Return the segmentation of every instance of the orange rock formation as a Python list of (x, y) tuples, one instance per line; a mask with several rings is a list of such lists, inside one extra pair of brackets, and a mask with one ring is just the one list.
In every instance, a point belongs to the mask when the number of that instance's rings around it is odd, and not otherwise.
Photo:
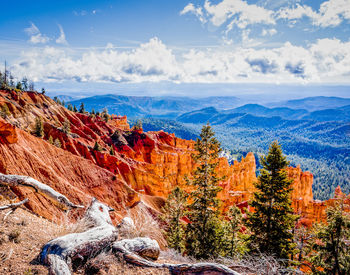
[[(18, 174), (31, 176), (53, 187), (76, 203), (86, 203), (94, 196), (115, 208), (122, 214), (123, 210), (136, 204), (141, 201), (150, 208), (157, 209), (175, 185), (184, 185), (184, 176), (190, 174), (194, 167), (192, 157), (194, 142), (178, 138), (162, 131), (145, 133), (141, 130), (130, 130), (126, 117), (112, 116), (106, 123), (101, 117), (71, 112), (44, 95), (34, 92), (0, 91), (0, 105), (7, 105), (11, 114), (0, 120), (0, 172), (10, 174)], [(219, 197), (224, 201), (224, 209), (233, 204), (237, 204), (247, 201), (254, 190), (255, 174), (255, 159), (253, 153), (248, 153), (246, 157), (230, 166), (225, 158), (219, 158), (218, 174), (225, 177)], [(294, 179), (292, 200), (294, 209), (309, 219), (322, 220), (327, 203), (314, 201), (312, 195), (312, 173), (304, 172), (298, 167), (288, 169), (288, 176)], [(27, 197), (31, 200), (26, 206), (44, 217), (52, 219), (59, 216), (61, 212), (57, 206), (31, 190), (22, 187), (12, 189), (20, 198)], [(39, 139), (29, 133), (34, 129), (35, 119), (39, 116), (43, 120), (45, 137)], [(61, 148), (56, 147), (48, 142), (49, 137), (60, 140)], [(103, 150), (99, 151), (92, 150), (96, 141)], [(70, 123), (70, 132), (65, 131), (63, 124)], [(111, 145), (114, 149), (115, 155), (110, 154)]]

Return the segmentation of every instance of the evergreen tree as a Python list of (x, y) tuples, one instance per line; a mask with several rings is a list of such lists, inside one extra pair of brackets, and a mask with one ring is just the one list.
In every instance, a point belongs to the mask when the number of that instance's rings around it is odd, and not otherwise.
[(50, 144), (54, 145), (53, 137), (50, 135), (48, 141)]
[(271, 145), (267, 156), (261, 158), (260, 162), (262, 166), (258, 180), (255, 184), (257, 191), (254, 195), (250, 205), (255, 208), (253, 213), (248, 213), (248, 217), (246, 224), (253, 234), (249, 237), (249, 245), (252, 251), (259, 251), (267, 254), (271, 254), (278, 258), (286, 259), (293, 254), (294, 247), (292, 231), (296, 218), (291, 207), (291, 201), (290, 194), (292, 190), (291, 187), (292, 180), (289, 180), (285, 169), (289, 163), (283, 155), (280, 147), (276, 141)]
[(38, 137), (43, 137), (44, 135), (44, 131), (42, 119), (39, 117), (37, 117), (35, 123), (34, 134)]
[(334, 206), (329, 207), (326, 212), (327, 216), (327, 224), (316, 227), (315, 238), (310, 242), (309, 249), (310, 254), (309, 261), (311, 262), (313, 274), (320, 274), (345, 275), (350, 274), (350, 214), (343, 209), (345, 208), (344, 201), (344, 197), (338, 199)]
[(78, 111), (76, 106), (74, 104), (73, 111), (76, 112)]
[(44, 86), (41, 90), (43, 95), (44, 93), (45, 95), (45, 91), (46, 93)]
[(79, 113), (85, 113), (85, 107), (83, 102), (82, 102), (79, 109)]
[(181, 220), (186, 214), (186, 207), (188, 194), (183, 191), (180, 187), (175, 187), (169, 195), (163, 209), (163, 214), (162, 218), (166, 224), (166, 229), (165, 234), (167, 241), (169, 247), (174, 249), (179, 252), (183, 252), (184, 248), (184, 225)]
[(115, 151), (113, 145), (111, 145), (110, 150), (110, 155), (114, 155), (113, 156), (115, 155)]
[(69, 111), (73, 111), (73, 107), (71, 103), (69, 103), (67, 107), (67, 108)]
[(25, 76), (22, 80), (22, 87), (24, 91), (27, 91), (28, 89), (28, 80)]
[(17, 82), (16, 87), (16, 89), (22, 90), (23, 88), (22, 87), (22, 83), (21, 82)]
[(243, 254), (245, 251), (245, 247), (243, 243), (243, 238), (239, 235), (243, 235), (238, 231), (240, 231), (242, 224), (242, 215), (241, 211), (238, 207), (234, 205), (235, 206), (231, 206), (226, 217), (228, 221), (226, 221), (225, 227), (226, 249), (226, 253), (224, 253), (228, 256), (233, 257), (238, 254)]
[(100, 146), (97, 142), (96, 140), (93, 148), (93, 150), (101, 152), (100, 151), (102, 150)]
[(6, 119), (9, 115), (11, 115), (10, 111), (9, 110), (8, 106), (5, 102), (5, 104), (1, 106), (0, 114), (2, 118)]
[(133, 128), (135, 130), (141, 130), (143, 126), (142, 123), (142, 122), (139, 118), (134, 125)]
[(94, 115), (95, 115), (95, 110), (93, 108), (90, 113)]
[(71, 133), (70, 132), (70, 123), (66, 118), (65, 120), (62, 127), (62, 131), (67, 134)]
[(217, 195), (221, 189), (218, 185), (219, 179), (215, 171), (218, 164), (218, 158), (220, 150), (220, 143), (215, 139), (213, 130), (208, 123), (202, 129), (200, 137), (195, 144), (195, 149), (196, 153), (193, 157), (197, 165), (192, 180), (187, 179), (187, 184), (191, 186), (192, 191), (190, 195), (191, 204), (187, 207), (189, 208), (188, 217), (190, 221), (186, 229), (186, 252), (193, 257), (205, 259), (211, 257), (216, 257), (222, 252), (223, 232), (223, 228), (222, 223), (219, 218), (219, 203)]

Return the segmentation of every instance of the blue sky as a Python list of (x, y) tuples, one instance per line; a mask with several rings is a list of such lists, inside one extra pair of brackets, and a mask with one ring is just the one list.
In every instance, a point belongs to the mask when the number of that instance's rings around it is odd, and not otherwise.
[[(276, 87), (314, 86), (350, 86), (350, 0), (327, 0), (323, 1), (301, 0), (213, 0), (177, 1), (154, 0), (105, 0), (94, 1), (80, 0), (62, 1), (7, 1), (2, 4), (3, 13), (0, 19), (0, 56), (2, 61), (7, 60), (13, 73), (19, 77), (26, 75), (40, 85), (58, 92), (76, 92), (106, 89), (110, 92), (122, 89), (127, 92), (138, 90), (156, 94), (159, 86), (159, 94), (170, 93), (186, 93), (195, 87), (211, 86), (224, 87), (206, 94), (227, 93), (227, 89), (246, 85), (264, 91), (263, 87)], [(342, 95), (346, 95), (346, 89), (342, 89)]]

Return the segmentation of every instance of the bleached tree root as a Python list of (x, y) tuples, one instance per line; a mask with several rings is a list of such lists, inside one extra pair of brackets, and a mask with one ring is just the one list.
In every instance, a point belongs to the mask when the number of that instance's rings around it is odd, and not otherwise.
[(27, 201), (28, 203), (28, 198), (25, 199), (19, 202), (5, 205), (4, 206), (0, 206), (0, 211), (3, 210), (8, 209), (10, 208), (11, 210), (6, 213), (3, 218), (4, 222), (6, 220), (8, 216), (14, 212), (18, 207), (26, 203)]
[(208, 272), (220, 274), (227, 274), (238, 275), (240, 274), (227, 267), (221, 264), (209, 263), (183, 264), (176, 264), (158, 263), (152, 262), (146, 259), (149, 258), (155, 260), (158, 258), (160, 250), (157, 242), (148, 238), (137, 238), (133, 239), (126, 239), (119, 241), (115, 242), (112, 247), (112, 252), (117, 255), (120, 254), (124, 259), (127, 263), (135, 265), (142, 267), (159, 268), (167, 268), (173, 274), (199, 274), (204, 272)]
[(30, 177), (19, 175), (7, 175), (0, 173), (0, 182), (2, 182), (7, 185), (11, 187), (22, 186), (30, 187), (34, 189), (35, 189), (35, 191), (54, 200), (71, 208), (83, 208), (85, 207), (81, 205), (77, 205), (71, 202), (67, 197), (60, 193), (55, 190), (49, 186), (38, 181)]
[(52, 274), (62, 275), (71, 274), (72, 267), (79, 265), (85, 262), (90, 258), (93, 258), (102, 252), (110, 250), (112, 243), (116, 240), (118, 236), (116, 228), (112, 224), (109, 213), (112, 209), (94, 199), (93, 200), (90, 206), (87, 210), (85, 217), (87, 224), (89, 224), (93, 227), (84, 232), (80, 233), (72, 233), (52, 240), (43, 247), (40, 256), (40, 262), (49, 266), (49, 273)]
[(28, 203), (28, 198), (25, 199), (19, 202), (5, 205), (4, 206), (0, 206), (0, 210), (3, 210), (11, 208), (13, 210), (26, 203), (27, 201)]

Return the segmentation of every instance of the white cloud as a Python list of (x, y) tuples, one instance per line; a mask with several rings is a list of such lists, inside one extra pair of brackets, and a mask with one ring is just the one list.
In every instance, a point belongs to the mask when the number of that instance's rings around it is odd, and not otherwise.
[(314, 11), (310, 6), (297, 4), (294, 8), (283, 8), (279, 10), (276, 14), (277, 18), (292, 20), (303, 18), (303, 17), (307, 17), (311, 19), (313, 25), (323, 27), (334, 27), (339, 25), (345, 20), (350, 20), (350, 0), (329, 0), (322, 3), (318, 11)]
[(253, 4), (249, 4), (245, 1), (241, 0), (224, 0), (217, 4), (211, 4), (211, 2), (207, 0), (204, 5), (205, 10), (207, 13), (211, 23), (216, 26), (220, 26), (229, 20), (233, 19), (232, 22), (242, 29), (252, 24), (275, 24), (275, 21), (273, 17), (273, 11), (264, 8)]
[(157, 38), (153, 38), (133, 50), (118, 50), (110, 44), (102, 50), (92, 49), (82, 53), (71, 55), (72, 50), (52, 47), (36, 48), (26, 51), (12, 68), (13, 73), (20, 77), (26, 75), (36, 81), (55, 81), (72, 80), (84, 82), (142, 82), (146, 81), (155, 82), (163, 81), (184, 82), (201, 82), (205, 83), (224, 82), (240, 82), (295, 83), (303, 82), (318, 83), (326, 82), (333, 83), (350, 83), (348, 76), (350, 72), (350, 42), (342, 42), (336, 39), (321, 39), (307, 47), (295, 46), (288, 42), (280, 47), (268, 49), (260, 49), (239, 47), (235, 48), (191, 49), (178, 56)]
[(67, 45), (68, 44), (66, 40), (65, 34), (63, 28), (59, 23), (58, 25), (60, 32), (60, 36), (56, 39), (56, 43), (59, 44)]
[(207, 20), (205, 18), (203, 14), (202, 8), (201, 7), (197, 7), (197, 8), (191, 3), (188, 4), (188, 5), (184, 7), (184, 8), (180, 13), (180, 15), (185, 15), (183, 14), (191, 13), (195, 15), (200, 21), (202, 23), (206, 23)]
[(271, 36), (275, 35), (277, 32), (277, 30), (273, 28), (271, 29), (265, 29), (265, 27), (262, 31), (261, 35), (264, 36), (270, 35)]
[(45, 35), (41, 34), (40, 30), (38, 28), (35, 24), (31, 22), (31, 26), (27, 28), (24, 29), (24, 30), (30, 37), (29, 42), (33, 44), (38, 44), (40, 43), (45, 44), (49, 42), (50, 40), (50, 38)]

